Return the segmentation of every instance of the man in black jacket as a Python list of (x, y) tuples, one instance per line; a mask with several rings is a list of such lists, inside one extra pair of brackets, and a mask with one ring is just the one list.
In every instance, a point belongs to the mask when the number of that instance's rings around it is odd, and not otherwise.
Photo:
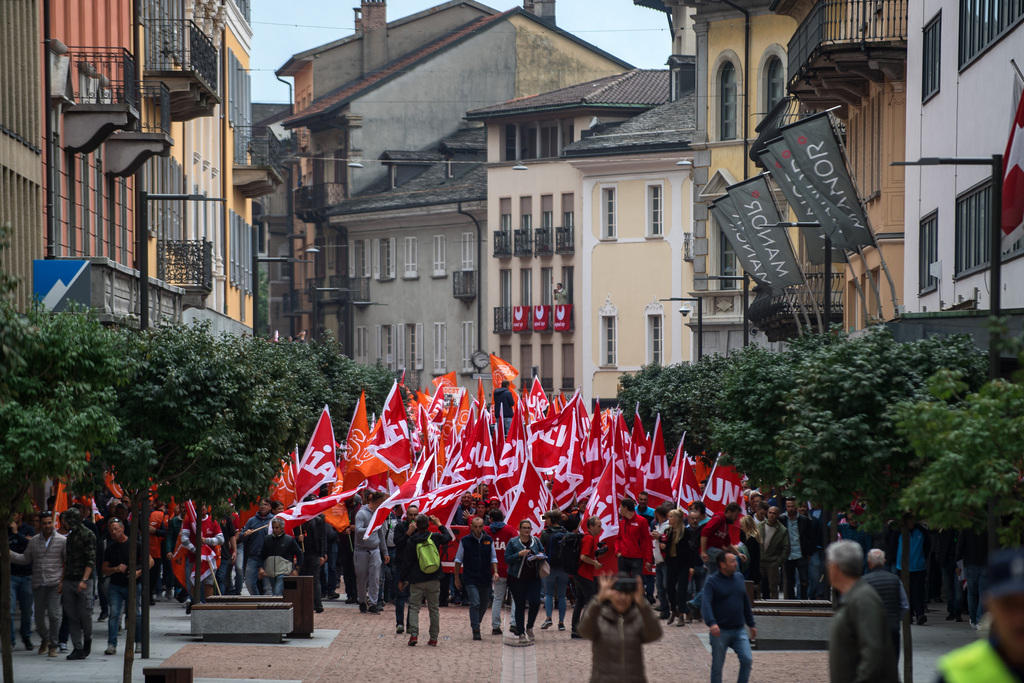
[(492, 580), (497, 577), (497, 558), (492, 538), (484, 532), (483, 518), (473, 517), (470, 523), (470, 533), (462, 538), (454, 561), (454, 580), (457, 588), (464, 590), (469, 603), (469, 615), (474, 640), (482, 640), (480, 624), (489, 603)]
[(321, 568), (327, 558), (325, 522), (322, 515), (318, 516), (304, 523), (294, 530), (294, 534), (303, 555), (303, 559), (299, 568), (299, 575), (314, 577), (314, 610), (317, 614), (323, 612), (321, 585), (318, 576)]
[[(440, 617), (439, 607), (441, 570), (439, 556), (440, 546), (452, 540), (452, 535), (440, 522), (437, 517), (419, 514), (416, 518), (415, 532), (406, 540), (404, 557), (401, 566), (401, 577), (400, 590), (409, 587), (410, 593), (408, 633), (410, 637), (407, 645), (416, 646), (418, 639), (418, 614), (422, 600), (427, 602), (430, 620), (428, 645), (437, 646), (439, 634)], [(432, 554), (429, 548), (419, 549), (420, 544), (425, 545), (432, 544), (438, 548), (437, 570), (428, 572), (421, 568), (421, 554), (426, 561), (428, 555)], [(432, 522), (440, 531), (432, 533), (429, 529)]]
[(779, 520), (786, 525), (786, 529), (790, 539), (790, 553), (784, 564), (786, 597), (790, 599), (797, 599), (806, 600), (808, 586), (810, 557), (816, 552), (818, 544), (815, 542), (811, 522), (808, 517), (798, 514), (798, 507), (795, 498), (786, 498), (786, 514)]
[(396, 579), (396, 585), (397, 591), (395, 599), (396, 634), (402, 634), (407, 626), (407, 606), (409, 598), (409, 588), (407, 584), (402, 589), (402, 567), (405, 557), (405, 551), (409, 535), (415, 532), (415, 520), (418, 514), (418, 505), (411, 504), (406, 507), (405, 517), (398, 521), (393, 531), (394, 549), (391, 566)]
[(509, 388), (510, 384), (506, 379), (501, 384), (500, 388), (496, 389), (493, 394), (494, 414), (502, 416), (504, 429), (504, 433), (508, 434), (515, 411), (515, 400)]
[(896, 575), (886, 569), (886, 557), (884, 551), (875, 547), (869, 551), (867, 557), (868, 572), (862, 577), (863, 581), (873, 587), (879, 595), (886, 613), (886, 622), (891, 634), (896, 661), (899, 659), (900, 647), (900, 629), (903, 612), (909, 608), (909, 603), (902, 583)]

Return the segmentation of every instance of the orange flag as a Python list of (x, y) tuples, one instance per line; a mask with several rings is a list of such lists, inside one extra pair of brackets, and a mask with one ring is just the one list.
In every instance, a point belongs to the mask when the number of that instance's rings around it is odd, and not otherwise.
[[(345, 504), (339, 504), (323, 512), (325, 520), (339, 533), (343, 532), (351, 525)], [(343, 481), (338, 480), (331, 486), (331, 494), (341, 493), (344, 489)]]
[(456, 428), (460, 431), (465, 428), (469, 421), (471, 412), (467, 391), (462, 391), (461, 394), (460, 402), (457, 413)]
[(512, 381), (519, 375), (519, 371), (508, 362), (492, 353), (490, 355), (490, 362), (492, 373), (492, 381), (494, 389), (500, 387), (502, 381)]
[(457, 387), (457, 379), (455, 370), (448, 373), (437, 377), (432, 380), (432, 384), (437, 388), (444, 387)]
[(58, 484), (55, 496), (54, 510), (53, 511), (55, 515), (59, 515), (68, 509), (69, 505), (67, 492), (64, 483), (58, 480)]
[(377, 458), (373, 456), (368, 447), (372, 441), (372, 437), (380, 427), (380, 421), (375, 425), (373, 434), (369, 429), (365, 401), (365, 391), (360, 396), (349, 430), (347, 440), (347, 464), (344, 477), (344, 491), (355, 489), (363, 480), (388, 471), (387, 465)]
[(487, 403), (483, 385), (482, 378), (478, 378), (477, 397), (477, 401), (482, 411), (487, 405)]
[(104, 474), (104, 479), (106, 487), (112, 496), (119, 499), (123, 499), (125, 494), (122, 488), (118, 485), (114, 479), (113, 473), (108, 470)]
[(288, 455), (288, 461), (283, 465), (282, 470), (273, 482), (273, 487), (271, 493), (271, 498), (280, 502), (286, 507), (289, 507), (295, 503), (295, 474), (296, 450)]

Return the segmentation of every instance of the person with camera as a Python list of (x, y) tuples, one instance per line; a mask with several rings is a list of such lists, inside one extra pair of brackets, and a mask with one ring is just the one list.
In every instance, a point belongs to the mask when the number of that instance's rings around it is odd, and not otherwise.
[(512, 594), (515, 607), (515, 625), (513, 633), (519, 636), (520, 645), (532, 644), (534, 638), (533, 627), (541, 605), (540, 594), (541, 582), (540, 569), (545, 560), (541, 543), (531, 536), (532, 523), (525, 519), (520, 522), (518, 527), (519, 535), (508, 542), (505, 553), (508, 570), (509, 588)]
[(580, 635), (592, 641), (592, 665), (590, 681), (594, 683), (613, 681), (617, 683), (647, 681), (642, 648), (644, 644), (656, 641), (663, 635), (662, 627), (654, 611), (645, 598), (642, 578), (620, 574), (616, 577), (608, 576), (598, 576), (599, 589), (596, 598), (587, 608), (579, 624)]

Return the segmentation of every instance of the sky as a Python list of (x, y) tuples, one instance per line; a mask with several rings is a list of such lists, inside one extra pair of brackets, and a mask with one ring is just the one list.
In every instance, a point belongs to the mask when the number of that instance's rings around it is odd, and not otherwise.
[[(252, 102), (288, 102), (288, 87), (275, 78), (274, 73), (291, 55), (351, 34), (353, 30), (353, 7), (359, 6), (359, 0), (252, 0), (253, 48), (251, 58)], [(630, 0), (557, 0), (556, 19), (558, 26), (639, 68), (663, 68), (671, 49), (671, 36), (665, 14), (634, 5)], [(403, 17), (442, 3), (445, 0), (387, 0), (388, 21)], [(521, 0), (479, 0), (484, 4), (502, 11), (523, 5)]]

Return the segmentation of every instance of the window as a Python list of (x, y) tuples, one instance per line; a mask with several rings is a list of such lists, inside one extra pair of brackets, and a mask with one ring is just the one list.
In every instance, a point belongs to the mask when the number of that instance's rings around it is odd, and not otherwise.
[(564, 266), (562, 269), (562, 277), (561, 281), (567, 296), (567, 303), (572, 304), (573, 302), (573, 272), (574, 274), (573, 266)]
[(562, 195), (562, 227), (574, 227), (574, 193), (567, 193)]
[(355, 328), (355, 355), (357, 362), (366, 363), (368, 351), (367, 347), (368, 335), (368, 329), (364, 326), (360, 326)]
[(1024, 17), (1024, 4), (1018, 1), (996, 0), (960, 0), (959, 11), (958, 61), (961, 70), (968, 65), (989, 46), (1011, 31)]
[(395, 266), (393, 254), (394, 238), (379, 239), (379, 258), (377, 266), (378, 270), (377, 276), (380, 281), (385, 281), (394, 279), (395, 275)]
[(988, 264), (990, 247), (989, 235), (990, 231), (991, 192), (990, 181), (981, 186), (971, 190), (958, 197), (956, 204), (955, 243), (955, 274), (959, 275), (964, 272)]
[(475, 267), (475, 252), (477, 243), (473, 232), (463, 232), (461, 238), (461, 270), (466, 271), (472, 271)]
[[(731, 244), (722, 230), (719, 230), (719, 275), (726, 276), (734, 276), (738, 274), (737, 261), (735, 252)], [(719, 280), (719, 289), (724, 290), (736, 289), (737, 285), (736, 281)]]
[(647, 235), (650, 237), (659, 237), (663, 235), (662, 214), (663, 216), (662, 202), (663, 186), (660, 184), (647, 185)]
[(502, 269), (500, 272), (499, 284), (500, 306), (506, 308), (512, 307), (512, 273), (511, 269)]
[(433, 370), (435, 374), (443, 374), (447, 371), (446, 356), (446, 323), (442, 322), (436, 322), (433, 324), (434, 336), (434, 359)]
[(558, 122), (551, 124), (546, 124), (540, 128), (540, 156), (543, 158), (550, 158), (559, 156), (558, 139)]
[(729, 140), (736, 139), (737, 105), (736, 71), (731, 62), (725, 62), (719, 70), (719, 140)]
[(532, 228), (532, 197), (520, 197), (520, 225), (521, 229), (526, 230)]
[(782, 62), (778, 57), (772, 56), (768, 61), (765, 67), (764, 72), (765, 109), (765, 113), (771, 110), (776, 104), (782, 100), (785, 95), (785, 89), (784, 74)]
[(553, 215), (553, 195), (541, 195), (541, 207), (542, 211), (541, 218), (541, 228), (550, 228), (554, 226)]
[(552, 305), (553, 301), (553, 269), (549, 267), (540, 269), (541, 284), (541, 305)]
[(523, 269), (520, 271), (521, 289), (521, 305), (526, 306), (532, 306), (532, 269)]
[(418, 241), (416, 237), (405, 237), (404, 241), (405, 247), (405, 259), (404, 278), (409, 279), (413, 279), (418, 277)]
[(504, 128), (505, 141), (504, 152), (504, 160), (515, 160), (517, 157), (516, 152), (517, 126), (514, 124), (507, 124)]
[(423, 369), (422, 339), (423, 331), (423, 327), (420, 322), (415, 324), (407, 324), (405, 327), (405, 338), (407, 351), (406, 356), (410, 364), (414, 369), (419, 370)]
[(939, 92), (940, 84), (941, 40), (941, 12), (923, 28), (922, 67), (922, 101), (926, 101)]
[(474, 325), (473, 321), (462, 321), (462, 372), (472, 372), (474, 368), (472, 364), (471, 357), (475, 348)]
[(574, 345), (571, 343), (563, 343), (561, 356), (562, 364), (562, 381), (561, 385), (563, 390), (571, 390), (575, 388), (574, 367)]
[(616, 203), (615, 188), (602, 188), (602, 238), (609, 239), (614, 239), (616, 236)]
[(444, 235), (433, 235), (433, 265), (432, 274), (436, 277), (444, 277), (446, 274), (446, 240)]
[(663, 360), (663, 317), (660, 315), (647, 315), (647, 364), (661, 365)]
[(407, 356), (406, 337), (405, 333), (406, 329), (405, 325), (401, 323), (395, 323), (393, 327), (394, 340), (393, 340), (395, 360), (395, 364), (394, 369), (402, 370), (407, 368)]
[(527, 343), (520, 346), (520, 362), (519, 366), (525, 375), (532, 377), (534, 364), (533, 359), (533, 348), (532, 344)]
[(500, 229), (506, 232), (510, 231), (512, 227), (511, 198), (502, 198), (499, 200), (500, 210)]
[(616, 317), (607, 315), (602, 317), (601, 322), (601, 359), (602, 365), (611, 366), (616, 365)]
[(938, 259), (938, 247), (937, 243), (938, 233), (937, 211), (933, 213), (921, 221), (919, 235), (919, 288), (921, 292), (929, 291), (937, 287), (939, 281), (931, 272), (931, 267)]
[(395, 370), (392, 341), (392, 327), (389, 325), (380, 325), (378, 332), (378, 355), (380, 362), (390, 369)]

